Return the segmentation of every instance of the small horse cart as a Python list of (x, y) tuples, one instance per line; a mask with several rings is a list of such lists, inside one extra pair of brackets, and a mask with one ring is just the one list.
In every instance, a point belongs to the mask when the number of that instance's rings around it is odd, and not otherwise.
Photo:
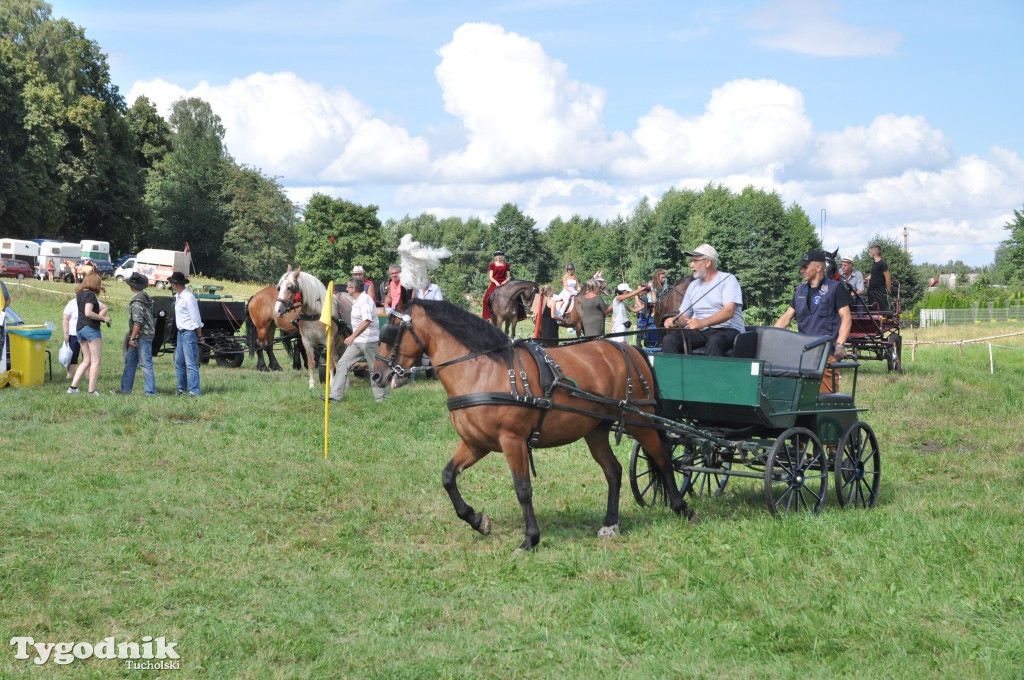
[[(226, 299), (217, 293), (219, 286), (206, 286), (195, 293), (203, 325), (203, 343), (199, 345), (199, 362), (206, 365), (212, 357), (219, 366), (235, 368), (242, 366), (246, 349), (244, 338), (235, 337), (247, 319), (246, 302)], [(173, 353), (176, 347), (177, 331), (174, 316), (174, 297), (154, 294), (153, 299), (156, 330), (153, 346), (154, 356), (160, 353)]]
[(892, 281), (893, 295), (890, 300), (890, 309), (886, 310), (877, 309), (878, 305), (867, 303), (864, 297), (851, 293), (852, 300), (851, 311), (851, 329), (847, 343), (848, 349), (857, 359), (886, 360), (888, 372), (902, 373), (902, 351), (900, 282)]
[[(872, 507), (877, 499), (881, 473), (879, 448), (872, 428), (858, 418), (865, 409), (855, 407), (858, 362), (840, 362), (826, 368), (831, 338), (814, 337), (779, 328), (758, 327), (738, 336), (733, 358), (649, 353), (659, 392), (658, 418), (671, 446), (673, 466), (680, 492), (698, 496), (721, 494), (731, 476), (763, 479), (766, 504), (773, 515), (803, 511), (819, 512), (825, 502), (830, 469), (833, 475), (835, 492), (841, 506)], [(666, 504), (668, 499), (658, 468), (638, 442), (633, 448), (629, 468), (632, 493), (640, 506)], [(853, 370), (849, 393), (818, 394), (824, 370)]]

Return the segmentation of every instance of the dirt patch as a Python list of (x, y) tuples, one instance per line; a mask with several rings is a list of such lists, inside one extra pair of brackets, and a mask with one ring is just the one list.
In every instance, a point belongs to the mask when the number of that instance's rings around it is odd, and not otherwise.
[(919, 449), (923, 453), (940, 453), (946, 450), (946, 448), (942, 442), (923, 442)]

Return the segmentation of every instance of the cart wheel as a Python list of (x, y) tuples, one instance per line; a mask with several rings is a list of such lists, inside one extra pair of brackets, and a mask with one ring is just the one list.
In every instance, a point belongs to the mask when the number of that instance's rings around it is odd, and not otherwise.
[[(699, 497), (708, 496), (716, 496), (722, 493), (727, 485), (732, 465), (732, 461), (723, 461), (720, 456), (711, 453), (707, 455), (703, 452), (697, 452), (693, 455), (691, 466), (713, 469), (722, 469), (723, 473), (707, 472), (697, 472), (683, 471), (679, 491)], [(673, 465), (677, 470), (681, 466)]]
[(206, 344), (198, 344), (199, 352), (199, 364), (205, 365), (209, 363), (212, 352), (212, 348)]
[[(653, 460), (641, 446), (639, 442), (635, 442), (633, 448), (629, 466), (630, 484), (636, 502), (642, 507), (668, 506), (667, 492), (659, 470)], [(676, 447), (672, 445), (670, 449), (674, 468), (676, 460), (673, 455)]]
[(901, 360), (902, 346), (902, 338), (900, 334), (895, 333), (890, 336), (891, 345), (887, 346), (886, 358), (888, 371), (898, 373), (902, 373), (902, 364)]
[(244, 359), (244, 355), (242, 352), (232, 350), (226, 353), (216, 355), (215, 359), (218, 366), (232, 368), (237, 368), (241, 366)]
[(869, 508), (875, 505), (881, 477), (880, 454), (876, 438), (871, 428), (865, 423), (857, 421), (848, 428), (841, 438), (834, 462), (834, 488), (841, 506), (847, 506)]
[(809, 430), (797, 427), (786, 430), (778, 438), (772, 447), (765, 465), (765, 495), (769, 511), (773, 514), (806, 511), (819, 512), (825, 501), (828, 480), (827, 457), (819, 438)]

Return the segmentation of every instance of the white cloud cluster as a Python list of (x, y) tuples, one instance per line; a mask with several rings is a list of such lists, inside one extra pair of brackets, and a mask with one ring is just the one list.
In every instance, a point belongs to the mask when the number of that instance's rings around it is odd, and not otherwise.
[(292, 73), (256, 74), (219, 86), (204, 82), (189, 90), (159, 80), (135, 83), (128, 99), (146, 93), (164, 114), (175, 99), (191, 95), (208, 101), (225, 124), (228, 149), (236, 159), (280, 178), (296, 200), (306, 200), (315, 190), (382, 206), (384, 217), (423, 212), (489, 218), (506, 201), (515, 202), (543, 226), (556, 216), (589, 215), (603, 219), (628, 214), (644, 195), (656, 200), (669, 186), (698, 188), (710, 181), (741, 189), (748, 184), (779, 192), (785, 201), (800, 203), (814, 220), (824, 207), (838, 243), (827, 233), (827, 244), (858, 250), (876, 232), (900, 238), (904, 225), (912, 229), (915, 257), (925, 260), (963, 259), (980, 265), (991, 261), (992, 248), (1006, 236), (1002, 227), (1024, 196), (1024, 164), (1016, 153), (994, 148), (987, 157), (955, 157), (952, 140), (922, 117), (880, 114), (868, 124), (835, 131), (816, 131), (806, 113), (803, 92), (789, 85), (768, 79), (736, 79), (713, 90), (702, 113), (678, 112), (657, 104), (638, 119), (634, 130), (606, 130), (604, 120), (605, 92), (570, 77), (567, 65), (547, 55), (539, 43), (491, 24), (465, 24), (440, 49), (435, 73), (447, 110), (463, 131), (455, 150), (431, 148), (430, 142), (341, 90), (329, 91)]

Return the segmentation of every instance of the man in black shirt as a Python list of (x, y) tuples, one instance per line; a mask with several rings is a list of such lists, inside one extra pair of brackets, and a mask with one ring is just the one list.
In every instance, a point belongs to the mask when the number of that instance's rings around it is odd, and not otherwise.
[(889, 269), (881, 254), (882, 250), (880, 244), (872, 244), (869, 248), (869, 253), (873, 261), (868, 279), (868, 291), (867, 289), (869, 307), (872, 312), (888, 313), (889, 308), (888, 295), (891, 288), (891, 277)]

